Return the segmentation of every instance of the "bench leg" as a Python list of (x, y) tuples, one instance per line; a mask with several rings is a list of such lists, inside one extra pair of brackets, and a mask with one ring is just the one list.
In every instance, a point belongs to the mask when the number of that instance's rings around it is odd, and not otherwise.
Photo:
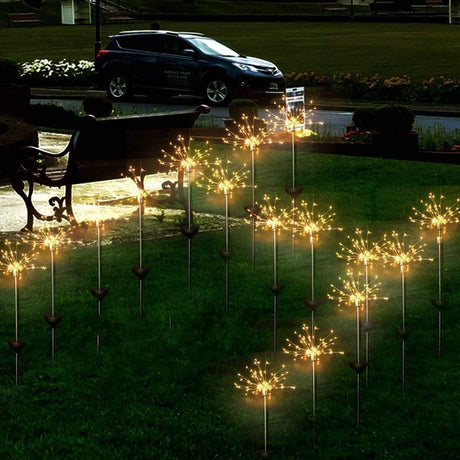
[(32, 181), (27, 181), (28, 185), (27, 194), (24, 189), (24, 181), (20, 180), (16, 180), (12, 179), (11, 182), (13, 188), (16, 192), (23, 200), (26, 206), (27, 216), (27, 221), (26, 225), (22, 229), (22, 231), (33, 231), (34, 216), (38, 219), (43, 220), (43, 216), (37, 211), (33, 203), (32, 198), (33, 191), (34, 185)]
[(65, 204), (66, 216), (64, 216), (69, 222), (70, 224), (74, 226), (78, 225), (78, 223), (74, 215), (72, 203), (72, 184), (67, 184), (65, 188)]
[[(61, 222), (63, 219), (68, 221), (72, 225), (78, 225), (74, 215), (71, 200), (72, 198), (71, 185), (66, 186), (65, 196), (61, 198), (56, 196), (52, 197), (48, 200), (49, 205), (53, 207), (53, 214), (49, 215), (45, 215), (37, 210), (33, 202), (34, 183), (35, 182), (12, 177), (11, 180), (11, 185), (16, 192), (23, 200), (25, 204), (27, 212), (27, 223), (22, 229), (22, 231), (33, 231), (34, 218), (41, 221), (51, 221), (55, 220)], [(27, 183), (27, 193), (25, 189), (25, 183)]]

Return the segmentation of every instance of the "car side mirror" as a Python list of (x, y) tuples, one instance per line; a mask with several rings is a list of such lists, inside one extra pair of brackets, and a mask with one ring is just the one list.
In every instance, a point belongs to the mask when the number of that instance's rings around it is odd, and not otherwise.
[(195, 50), (191, 49), (184, 49), (183, 51), (183, 55), (191, 57), (195, 57), (196, 55), (196, 54)]

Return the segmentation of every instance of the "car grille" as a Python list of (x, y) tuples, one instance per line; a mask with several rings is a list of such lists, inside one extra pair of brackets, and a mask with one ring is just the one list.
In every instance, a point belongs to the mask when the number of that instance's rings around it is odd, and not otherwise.
[(276, 67), (271, 68), (263, 67), (257, 67), (258, 71), (264, 74), (269, 75), (277, 75), (278, 73), (278, 71)]

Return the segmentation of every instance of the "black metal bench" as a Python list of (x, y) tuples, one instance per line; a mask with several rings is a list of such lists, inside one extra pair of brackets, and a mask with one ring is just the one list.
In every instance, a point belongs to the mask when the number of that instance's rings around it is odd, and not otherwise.
[(40, 25), (41, 21), (34, 12), (29, 12), (25, 13), (8, 13), (6, 14), (8, 21), (8, 27), (15, 26), (33, 26)]
[(341, 13), (348, 12), (348, 8), (342, 4), (335, 2), (322, 2), (321, 4), (322, 12), (323, 16), (326, 13)]
[(373, 0), (375, 2), (369, 3), (370, 11), (374, 14), (381, 12), (393, 13), (405, 11), (410, 12), (414, 12), (411, 0), (393, 0), (389, 1), (383, 0)]
[(428, 10), (429, 11), (433, 12), (434, 11), (447, 13), (449, 9), (449, 5), (443, 2), (443, 0), (425, 0), (425, 4)]
[[(181, 135), (187, 143), (190, 137), (190, 130), (200, 114), (209, 112), (209, 107), (202, 105), (194, 109), (160, 114), (99, 118), (89, 115), (83, 118), (80, 125), (74, 132), (66, 148), (61, 153), (52, 153), (34, 146), (26, 146), (19, 150), (17, 160), (10, 173), (11, 185), (24, 201), (27, 209), (27, 223), (23, 229), (32, 231), (34, 219), (48, 221), (65, 219), (73, 225), (78, 225), (72, 206), (72, 186), (76, 184), (120, 178), (127, 175), (130, 167), (146, 175), (167, 170), (158, 160), (167, 152), (172, 153), (173, 145)], [(33, 202), (34, 184), (65, 188), (63, 197), (53, 196), (48, 201), (53, 210), (52, 214), (45, 215), (38, 211)], [(178, 202), (186, 207), (183, 191), (183, 176), (179, 170), (177, 182), (166, 181), (162, 186), (162, 196), (155, 199), (157, 204)], [(65, 166), (60, 168), (50, 164), (50, 160), (55, 162), (63, 158), (68, 160)]]
[(126, 13), (122, 11), (106, 11), (108, 12), (103, 12), (103, 22), (107, 24), (117, 24), (130, 23), (134, 21), (134, 18), (130, 16)]

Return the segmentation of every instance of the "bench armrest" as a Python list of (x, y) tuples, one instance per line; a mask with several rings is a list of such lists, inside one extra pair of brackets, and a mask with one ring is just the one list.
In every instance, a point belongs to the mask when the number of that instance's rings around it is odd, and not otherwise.
[(87, 126), (95, 121), (95, 117), (89, 115), (82, 118), (81, 127), (75, 131), (66, 147), (60, 152), (56, 153), (48, 151), (39, 147), (31, 146), (25, 146), (18, 150), (18, 158), (16, 164), (16, 175), (18, 174), (26, 176), (29, 174), (34, 175), (46, 176), (47, 170), (46, 158), (53, 159), (58, 159), (64, 157), (74, 151), (76, 146), (79, 135), (82, 127)]
[(22, 147), (19, 151), (20, 157), (28, 156), (32, 155), (36, 157), (41, 155), (47, 157), (55, 158), (59, 158), (64, 156), (68, 154), (71, 149), (69, 143), (63, 151), (59, 152), (50, 152), (41, 148), (33, 146), (26, 146)]
[(200, 114), (208, 114), (210, 111), (210, 107), (204, 104), (201, 104), (195, 108), (195, 111)]

